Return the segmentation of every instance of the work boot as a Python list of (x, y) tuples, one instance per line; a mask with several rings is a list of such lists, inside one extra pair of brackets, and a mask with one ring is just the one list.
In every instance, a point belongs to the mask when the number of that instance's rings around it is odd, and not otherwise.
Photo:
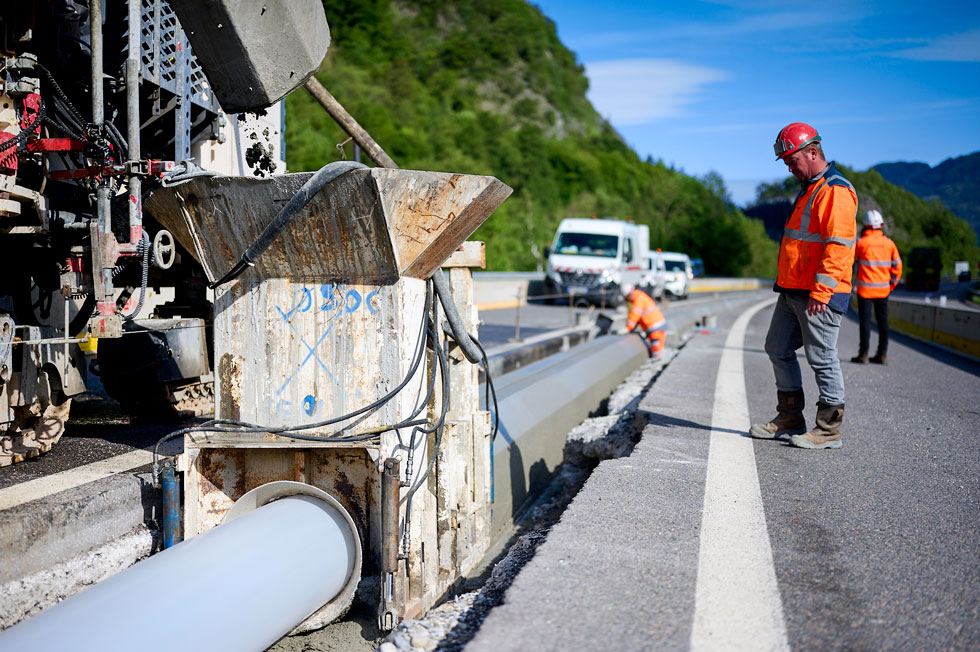
[(818, 402), (817, 407), (816, 426), (807, 433), (800, 435), (793, 435), (790, 439), (792, 445), (802, 448), (813, 449), (836, 449), (842, 446), (840, 429), (842, 422), (844, 410), (844, 405), (834, 406)]
[(804, 390), (797, 390), (791, 392), (777, 391), (777, 416), (768, 423), (751, 425), (749, 434), (753, 437), (763, 439), (772, 439), (788, 435), (792, 435), (806, 432), (806, 421), (803, 413), (805, 406)]
[(876, 364), (887, 365), (887, 355), (879, 353), (874, 356), (870, 358), (870, 362)]
[(867, 353), (863, 354), (860, 354), (851, 358), (849, 362), (854, 363), (862, 364), (867, 363), (869, 359)]

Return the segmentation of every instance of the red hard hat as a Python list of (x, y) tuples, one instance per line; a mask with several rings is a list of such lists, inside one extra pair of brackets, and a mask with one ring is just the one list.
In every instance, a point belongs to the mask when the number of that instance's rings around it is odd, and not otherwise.
[(822, 141), (815, 128), (805, 123), (798, 122), (789, 124), (780, 131), (774, 145), (774, 149), (777, 159), (781, 159), (795, 152), (809, 144)]

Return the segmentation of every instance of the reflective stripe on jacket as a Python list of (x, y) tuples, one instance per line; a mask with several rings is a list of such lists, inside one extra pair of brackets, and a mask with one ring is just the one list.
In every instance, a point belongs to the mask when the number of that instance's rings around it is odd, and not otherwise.
[(845, 311), (851, 290), (851, 279), (856, 231), (857, 195), (851, 183), (839, 173), (834, 163), (830, 163), (822, 173), (808, 182), (798, 196), (791, 214), (785, 225), (783, 237), (780, 245), (776, 289), (808, 291), (810, 297), (840, 311)]
[(855, 247), (855, 258), (858, 266), (856, 283), (858, 295), (863, 298), (886, 298), (897, 284), (902, 275), (902, 262), (896, 244), (879, 229), (867, 229)]
[(644, 292), (635, 288), (628, 300), (631, 303), (625, 330), (630, 331), (639, 323), (646, 332), (662, 328), (665, 323), (663, 314), (652, 298)]

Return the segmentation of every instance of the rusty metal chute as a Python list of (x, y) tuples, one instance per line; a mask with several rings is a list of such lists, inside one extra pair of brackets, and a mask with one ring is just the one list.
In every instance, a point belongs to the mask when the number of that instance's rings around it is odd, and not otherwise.
[[(390, 283), (402, 277), (427, 279), (471, 233), (509, 196), (511, 189), (494, 177), (381, 168), (348, 171), (325, 187), (283, 231), (250, 273), (260, 279), (339, 279), (353, 283)], [(239, 262), (239, 256), (256, 240), (280, 209), (314, 173), (296, 173), (264, 179), (240, 177), (199, 178), (176, 187), (159, 189), (146, 202), (146, 207), (203, 266), (212, 283)]]

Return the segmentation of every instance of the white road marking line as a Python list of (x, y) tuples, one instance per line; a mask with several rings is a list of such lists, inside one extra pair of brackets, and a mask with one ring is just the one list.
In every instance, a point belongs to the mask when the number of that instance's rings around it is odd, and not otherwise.
[(691, 637), (691, 650), (696, 652), (716, 650), (774, 651), (788, 652), (789, 646), (760, 491), (752, 439), (731, 432), (747, 432), (750, 427), (743, 366), (743, 345), (747, 324), (754, 314), (775, 302), (771, 299), (755, 305), (739, 316), (727, 337), (719, 366), (713, 409), (695, 599), (695, 611)]
[[(138, 449), (117, 456), (11, 486), (0, 490), (0, 510), (10, 509), (31, 501), (36, 500), (120, 473), (126, 472), (152, 462), (152, 451)], [(178, 453), (182, 447), (182, 442), (178, 441), (175, 446), (168, 446), (169, 442), (161, 447), (161, 458)]]

